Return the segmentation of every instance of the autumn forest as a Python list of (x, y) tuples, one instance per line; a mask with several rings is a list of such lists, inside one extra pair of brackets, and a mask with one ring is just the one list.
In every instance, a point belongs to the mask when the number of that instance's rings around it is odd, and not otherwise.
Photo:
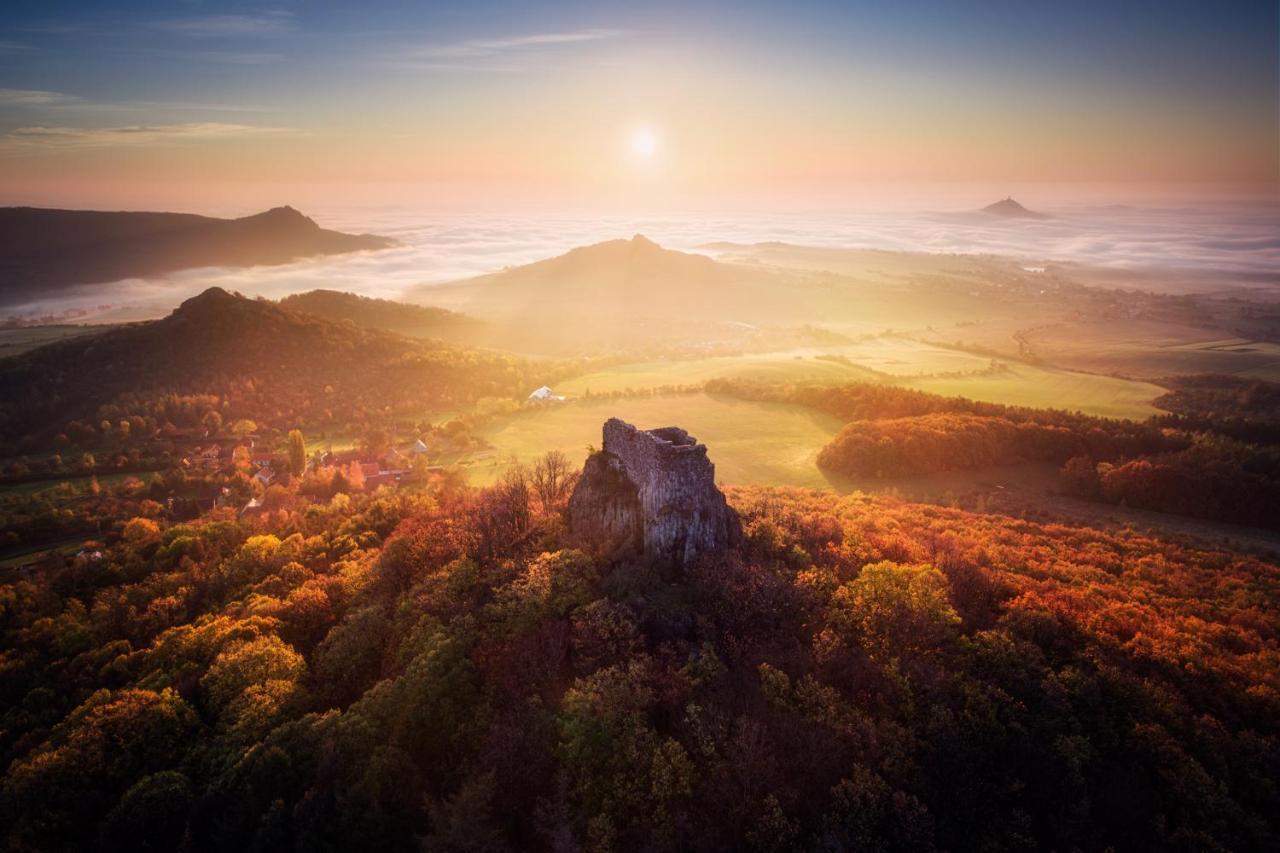
[(16, 853), (862, 853), (1115, 853), (1280, 851), (1280, 239), (1276, 2), (1172, 3), (1149, 0), (679, 3), (655, 0), (303, 3), (290, 0), (8, 0), (0, 11), (0, 850)]

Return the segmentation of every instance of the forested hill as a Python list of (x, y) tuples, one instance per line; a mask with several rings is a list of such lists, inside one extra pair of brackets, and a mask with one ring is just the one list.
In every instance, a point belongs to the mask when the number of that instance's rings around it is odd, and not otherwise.
[(574, 249), (556, 257), (451, 284), (422, 286), (413, 292), (414, 297), (433, 304), (448, 305), (478, 316), (555, 318), (561, 335), (573, 333), (573, 329), (561, 329), (564, 317), (583, 317), (598, 322), (633, 323), (637, 319), (655, 316), (713, 321), (727, 318), (769, 319), (786, 310), (790, 294), (779, 292), (777, 276), (770, 271), (719, 262), (702, 255), (669, 250), (638, 234), (630, 239), (616, 239)]
[(449, 337), (475, 326), (475, 322), (461, 314), (441, 308), (417, 305), (325, 289), (319, 289), (293, 295), (280, 300), (279, 305), (287, 310), (310, 315), (335, 322), (350, 322), (362, 328), (386, 330), (419, 337)]
[(302, 420), (338, 408), (404, 406), (509, 394), (520, 390), (535, 378), (528, 363), (511, 357), (443, 345), (296, 314), (270, 303), (212, 288), (188, 300), (165, 319), (121, 328), (89, 338), (61, 341), (0, 363), (0, 434), (9, 438), (35, 428), (58, 431), (67, 418), (94, 418), (99, 406), (128, 394), (134, 398), (163, 393), (216, 393), (226, 396), (252, 395), (261, 418), (290, 415)]
[(28, 208), (0, 208), (0, 301), (15, 301), (73, 285), (157, 275), (186, 268), (206, 266), (245, 266), (279, 264), (307, 256), (337, 254), (392, 246), (395, 241), (372, 235), (353, 235), (324, 229), (295, 209), (285, 206), (237, 219), (223, 219), (180, 213), (114, 212)]
[(564, 546), (563, 503), (541, 498), (517, 475), (484, 492), (440, 488), (352, 495), (252, 517), (225, 511), (189, 524), (130, 519), (101, 551), (0, 586), (4, 667), (0, 671), (0, 837), (10, 850), (756, 851), (851, 850), (1276, 850), (1280, 698), (1274, 563), (1120, 531), (1108, 533), (871, 498), (781, 489), (730, 489), (745, 534), (741, 549), (680, 575), (640, 564), (609, 567)]

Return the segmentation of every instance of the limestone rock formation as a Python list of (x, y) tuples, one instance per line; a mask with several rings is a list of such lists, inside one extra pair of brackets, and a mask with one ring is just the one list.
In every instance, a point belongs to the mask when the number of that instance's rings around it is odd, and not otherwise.
[(641, 556), (655, 561), (686, 566), (699, 557), (723, 555), (741, 536), (740, 521), (715, 484), (714, 466), (707, 457), (707, 448), (682, 429), (673, 427), (644, 431), (613, 417), (603, 425), (603, 448), (589, 457), (569, 503), (570, 534), (583, 547), (616, 560)]

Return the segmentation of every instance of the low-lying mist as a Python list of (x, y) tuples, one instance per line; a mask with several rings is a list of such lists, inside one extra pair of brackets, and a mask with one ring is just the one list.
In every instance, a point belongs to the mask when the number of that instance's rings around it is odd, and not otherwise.
[(1019, 201), (1050, 216), (1044, 219), (1006, 219), (969, 211), (905, 213), (688, 215), (646, 218), (415, 213), (401, 209), (341, 209), (304, 211), (328, 228), (390, 236), (404, 244), (399, 248), (257, 268), (202, 268), (156, 278), (90, 285), (60, 293), (57, 298), (7, 308), (3, 314), (24, 316), (86, 310), (88, 321), (135, 319), (164, 314), (182, 300), (211, 286), (272, 298), (319, 287), (393, 299), (420, 285), (453, 281), (554, 256), (577, 246), (640, 233), (668, 248), (715, 253), (705, 243), (777, 241), (810, 246), (866, 248), (908, 252), (995, 254), (1036, 261), (1071, 261), (1113, 268), (1150, 268), (1219, 273), (1238, 281), (1273, 281), (1280, 264), (1280, 205), (1261, 203), (1224, 203), (1177, 207), (1085, 206), (1040, 209), (1030, 197)]

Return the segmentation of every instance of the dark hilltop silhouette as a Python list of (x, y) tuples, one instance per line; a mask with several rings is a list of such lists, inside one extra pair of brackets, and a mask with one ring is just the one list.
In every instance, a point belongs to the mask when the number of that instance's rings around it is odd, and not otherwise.
[(238, 219), (221, 219), (190, 214), (137, 212), (111, 212), (30, 208), (0, 208), (0, 302), (34, 298), (69, 286), (156, 275), (201, 266), (247, 266), (281, 264), (305, 257), (386, 248), (396, 244), (390, 239), (372, 235), (354, 235), (328, 230), (287, 205)]
[(1052, 218), (1045, 214), (1027, 209), (1010, 196), (982, 208), (982, 212), (996, 216), (1008, 218), (1041, 219)]

